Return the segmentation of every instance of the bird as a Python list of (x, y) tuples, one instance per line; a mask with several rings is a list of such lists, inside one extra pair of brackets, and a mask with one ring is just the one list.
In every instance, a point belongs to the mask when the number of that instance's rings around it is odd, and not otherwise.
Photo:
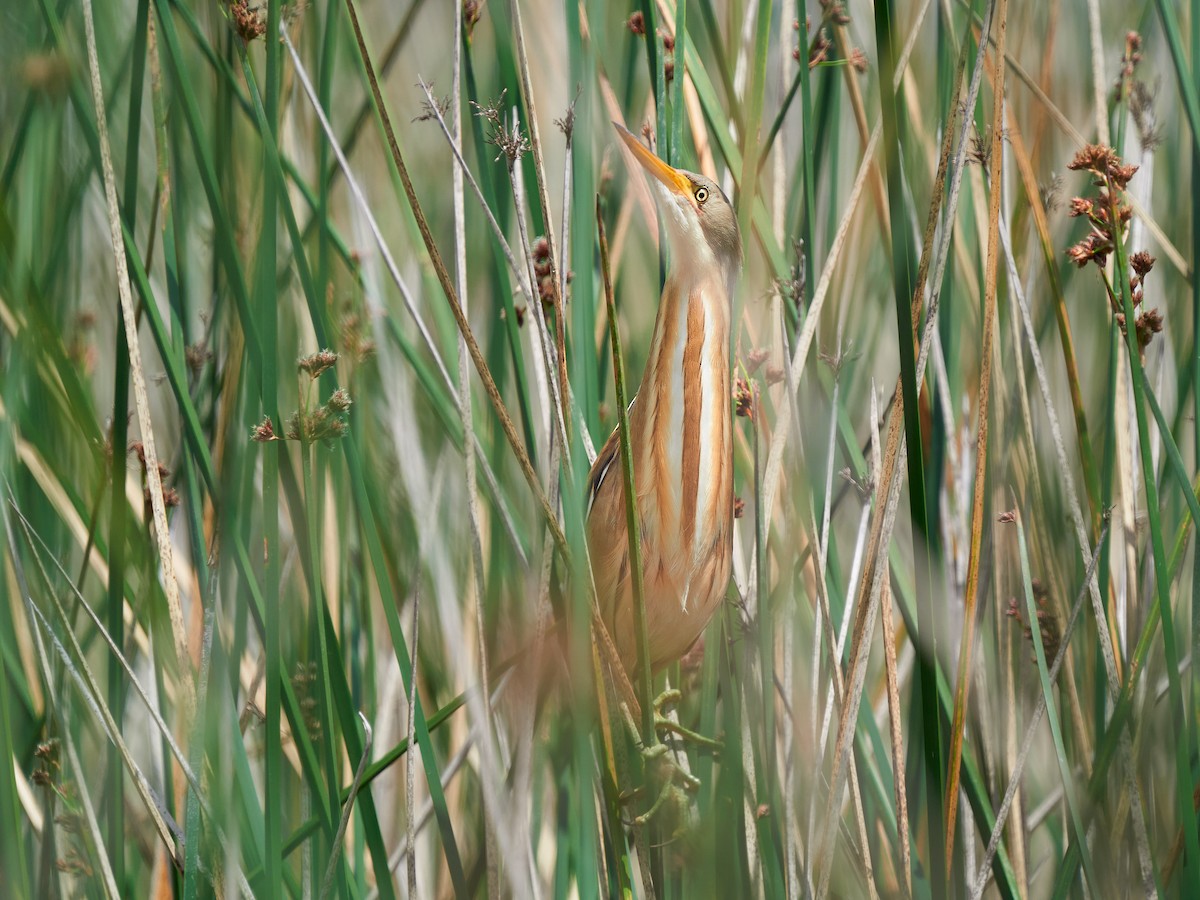
[[(614, 123), (622, 140), (651, 179), (669, 247), (669, 268), (658, 306), (650, 351), (640, 385), (629, 407), (630, 441), (641, 536), (649, 657), (653, 674), (682, 657), (699, 637), (724, 598), (730, 576), (734, 517), (730, 326), (732, 294), (743, 263), (742, 243), (733, 207), (720, 186), (705, 176), (669, 166), (619, 123)], [(618, 433), (615, 429), (594, 461), (587, 483), (587, 533), (600, 615), (612, 639), (619, 658), (631, 680), (639, 676), (633, 587)]]

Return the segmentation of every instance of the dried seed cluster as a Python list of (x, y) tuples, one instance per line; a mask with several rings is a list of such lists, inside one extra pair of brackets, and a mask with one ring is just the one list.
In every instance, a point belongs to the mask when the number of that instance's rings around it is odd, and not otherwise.
[(263, 443), (280, 440), (291, 440), (305, 443), (328, 442), (345, 436), (349, 428), (347, 413), (353, 403), (349, 393), (344, 387), (335, 389), (325, 402), (312, 408), (310, 398), (315, 384), (322, 374), (331, 369), (338, 362), (339, 354), (326, 349), (297, 360), (297, 370), (306, 381), (301, 387), (302, 405), (287, 418), (283, 437), (277, 434), (271, 418), (267, 417), (251, 431), (250, 440)]
[[(828, 26), (845, 27), (852, 21), (844, 3), (839, 0), (819, 0), (822, 12), (820, 21), (814, 30), (810, 17), (805, 18), (806, 33), (812, 36), (810, 45), (807, 49), (807, 63), (809, 70), (829, 61), (833, 44), (828, 33)], [(868, 66), (867, 58), (860, 48), (855, 47), (850, 50), (848, 57), (845, 61), (860, 73), (865, 73)], [(793, 48), (792, 56), (797, 62), (801, 59), (802, 48)], [(799, 20), (793, 20), (793, 31), (799, 31)]]
[[(1051, 662), (1057, 657), (1061, 644), (1061, 627), (1057, 617), (1048, 604), (1049, 592), (1038, 579), (1032, 579), (1032, 587), (1037, 610), (1037, 622), (1047, 660)], [(1032, 628), (1029, 622), (1023, 617), (1020, 605), (1016, 599), (1011, 599), (1006, 614), (1020, 625), (1027, 640), (1032, 641)]]
[[(1070, 216), (1087, 220), (1090, 226), (1088, 234), (1066, 251), (1067, 257), (1082, 268), (1093, 262), (1101, 273), (1115, 319), (1124, 333), (1126, 325), (1120, 294), (1109, 281), (1105, 269), (1109, 255), (1114, 252), (1119, 242), (1125, 244), (1132, 212), (1125, 196), (1127, 186), (1138, 170), (1138, 166), (1126, 164), (1112, 148), (1098, 144), (1086, 146), (1075, 155), (1068, 168), (1075, 171), (1085, 171), (1091, 174), (1095, 196), (1077, 196), (1071, 200), (1068, 211)], [(1129, 281), (1133, 306), (1141, 310), (1144, 294), (1144, 280), (1154, 266), (1155, 258), (1145, 251), (1138, 251), (1129, 256), (1130, 270)], [(1139, 346), (1145, 348), (1163, 328), (1162, 314), (1156, 309), (1142, 310), (1135, 323)]]

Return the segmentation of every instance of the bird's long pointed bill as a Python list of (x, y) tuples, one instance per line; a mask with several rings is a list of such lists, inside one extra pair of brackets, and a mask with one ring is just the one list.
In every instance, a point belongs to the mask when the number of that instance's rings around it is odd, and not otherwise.
[(614, 122), (615, 127), (625, 143), (643, 168), (673, 193), (685, 196), (690, 194), (691, 186), (690, 181), (683, 175), (660, 159), (648, 149), (627, 129), (618, 123)]

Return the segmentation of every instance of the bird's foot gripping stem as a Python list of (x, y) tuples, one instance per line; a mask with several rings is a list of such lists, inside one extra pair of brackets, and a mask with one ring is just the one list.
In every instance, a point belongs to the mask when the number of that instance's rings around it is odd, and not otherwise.
[[(667, 690), (654, 700), (654, 732), (649, 745), (644, 741), (637, 725), (627, 707), (622, 705), (625, 721), (633, 742), (643, 761), (648, 784), (658, 785), (658, 792), (650, 807), (631, 821), (635, 827), (643, 826), (665, 808), (675, 810), (683, 820), (688, 818), (686, 811), (690, 805), (689, 797), (699, 790), (701, 782), (687, 770), (686, 761), (677, 759), (672, 749), (659, 738), (672, 735), (710, 749), (719, 750), (722, 744), (682, 726), (667, 715), (663, 710), (680, 699), (679, 690)], [(625, 797), (631, 799), (641, 793), (640, 789)]]
[(718, 752), (723, 748), (722, 743), (683, 726), (673, 719), (669, 717), (665, 711), (668, 707), (678, 703), (682, 696), (680, 691), (676, 689), (669, 689), (662, 692), (653, 702), (656, 737), (662, 738), (668, 735), (673, 735), (702, 747)]

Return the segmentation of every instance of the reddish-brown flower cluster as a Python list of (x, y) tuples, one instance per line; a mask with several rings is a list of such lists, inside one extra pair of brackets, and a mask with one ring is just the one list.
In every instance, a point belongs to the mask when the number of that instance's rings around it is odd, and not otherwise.
[[(1152, 269), (1156, 260), (1149, 252), (1143, 250), (1132, 254), (1129, 261), (1132, 271), (1130, 282), (1132, 302), (1135, 308), (1140, 308), (1144, 297), (1144, 279)], [(1144, 348), (1150, 344), (1154, 335), (1162, 331), (1163, 321), (1161, 313), (1156, 308), (1142, 311), (1136, 322), (1136, 330), (1140, 348)], [(1123, 325), (1123, 316), (1119, 318)]]
[[(675, 71), (675, 62), (674, 58), (675, 36), (664, 29), (660, 28), (656, 31), (664, 51), (663, 65), (665, 82), (670, 85), (674, 77)], [(646, 36), (646, 21), (643, 13), (635, 10), (626, 21), (626, 28), (635, 36)]]
[[(548, 306), (552, 305), (554, 297), (554, 285), (552, 273), (549, 243), (546, 237), (540, 235), (534, 243), (532, 253), (538, 293), (542, 303)], [(518, 325), (523, 324), (523, 308), (518, 314)], [(568, 271), (565, 279), (568, 284), (572, 281), (573, 273)], [(564, 295), (563, 302), (567, 301)]]
[(664, 52), (664, 79), (667, 84), (672, 83), (675, 73), (675, 61), (674, 57), (675, 43), (675, 39), (673, 35), (661, 29), (658, 32), (661, 39)]
[[(1032, 579), (1032, 585), (1036, 608), (1037, 621), (1045, 653), (1048, 663), (1052, 663), (1058, 653), (1061, 643), (1061, 634), (1058, 618), (1048, 606), (1048, 591), (1038, 579)], [(1020, 624), (1026, 639), (1032, 640), (1032, 627), (1022, 615), (1022, 607), (1015, 599), (1011, 599), (1006, 614)]]
[[(1066, 251), (1067, 256), (1081, 268), (1093, 261), (1103, 274), (1109, 254), (1115, 251), (1118, 241), (1124, 244), (1131, 215), (1131, 208), (1123, 196), (1128, 184), (1138, 170), (1138, 166), (1125, 164), (1112, 148), (1099, 144), (1086, 146), (1078, 152), (1068, 167), (1073, 170), (1090, 172), (1097, 191), (1095, 197), (1074, 197), (1069, 204), (1069, 216), (1087, 219), (1091, 227), (1087, 235)], [(1141, 306), (1144, 294), (1144, 279), (1154, 266), (1155, 258), (1145, 251), (1139, 251), (1129, 256), (1131, 300), (1135, 309)], [(1161, 314), (1155, 309), (1141, 312), (1135, 324), (1139, 344), (1143, 349), (1164, 326)], [(1110, 303), (1119, 326), (1125, 331), (1126, 323), (1120, 294), (1103, 275)]]
[(463, 4), (463, 23), (469, 37), (481, 16), (482, 8), (481, 0), (466, 0)]
[(315, 379), (335, 365), (338, 359), (338, 354), (328, 349), (325, 349), (306, 357), (300, 358), (297, 362), (298, 369), (308, 374), (310, 378)]
[(1126, 35), (1125, 46), (1121, 61), (1121, 66), (1118, 84), (1118, 90), (1121, 98), (1128, 97), (1132, 90), (1134, 76), (1137, 66), (1142, 61), (1142, 37), (1138, 32), (1130, 30)]
[(265, 417), (263, 421), (252, 429), (251, 436), (251, 440), (255, 442), (270, 442), (278, 439), (274, 432), (273, 424), (270, 417)]
[(325, 402), (313, 409), (309, 398), (320, 375), (335, 365), (340, 355), (330, 350), (324, 350), (297, 360), (297, 369), (301, 374), (301, 408), (293, 412), (287, 419), (283, 436), (276, 434), (271, 418), (267, 417), (251, 430), (250, 439), (255, 442), (264, 443), (282, 440), (300, 441), (304, 443), (327, 442), (344, 436), (348, 430), (347, 414), (352, 404), (351, 396), (345, 388), (336, 388)]
[[(832, 44), (824, 28), (820, 27), (813, 36), (807, 59), (807, 64), (810, 71), (822, 63), (827, 61)], [(795, 48), (792, 54), (794, 60), (800, 61), (800, 48)], [(811, 20), (806, 18), (806, 32), (811, 28)], [(799, 24), (797, 20), (793, 25), (794, 30), (798, 30)]]
[(532, 252), (535, 276), (537, 280), (538, 293), (543, 303), (548, 304), (552, 303), (554, 294), (554, 287), (551, 272), (551, 262), (548, 239), (544, 236), (540, 236), (535, 240)]
[(236, 30), (244, 42), (248, 43), (261, 36), (266, 31), (266, 24), (261, 10), (249, 8), (247, 0), (236, 0), (228, 6)]
[[(344, 303), (338, 322), (339, 332), (339, 343), (354, 364), (361, 363), (376, 352), (375, 340), (370, 336), (370, 323), (364, 311), (356, 307), (352, 301), (348, 300)], [(332, 286), (331, 284), (328, 301), (332, 305)]]
[[(826, 31), (827, 26), (845, 27), (851, 20), (844, 3), (839, 0), (819, 0), (822, 11), (820, 22), (814, 30), (810, 17), (806, 17), (805, 30), (812, 38), (807, 54), (808, 69), (812, 70), (829, 59), (832, 43)], [(867, 68), (867, 58), (860, 48), (852, 48), (846, 61), (859, 73), (864, 73)], [(795, 48), (792, 52), (793, 59), (797, 61), (801, 60), (801, 48)], [(793, 20), (793, 30), (799, 31), (799, 20)]]
[[(146, 522), (152, 518), (152, 500), (149, 486), (146, 480), (147, 470), (147, 462), (144, 444), (138, 440), (130, 444), (127, 452), (135, 454), (139, 462), (142, 472), (144, 487), (144, 508)], [(171, 473), (168, 467), (159, 460), (157, 467), (160, 482), (163, 486), (163, 498), (164, 506), (169, 509), (179, 506), (181, 501), (180, 496), (177, 490), (166, 486), (166, 482)]]
[(1070, 170), (1076, 171), (1087, 170), (1095, 176), (1095, 185), (1106, 189), (1112, 187), (1118, 190), (1124, 190), (1139, 167), (1132, 165), (1125, 165), (1118, 154), (1110, 147), (1100, 144), (1091, 144), (1078, 151), (1068, 166)]
[(820, 0), (824, 19), (836, 25), (843, 26), (848, 25), (851, 20), (849, 15), (846, 11), (844, 4), (838, 0)]
[(751, 385), (744, 377), (738, 376), (735, 381), (734, 395), (736, 415), (744, 417), (753, 417), (753, 393)]

